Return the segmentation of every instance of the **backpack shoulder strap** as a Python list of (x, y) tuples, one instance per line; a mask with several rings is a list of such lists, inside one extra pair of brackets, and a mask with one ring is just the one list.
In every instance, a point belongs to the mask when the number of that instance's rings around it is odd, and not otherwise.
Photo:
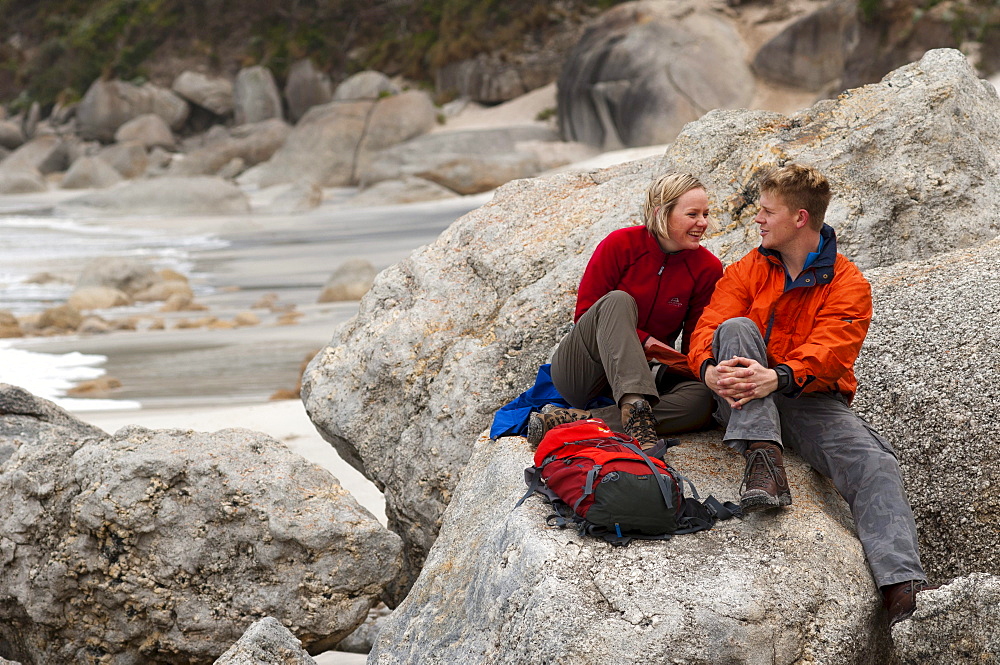
[(661, 474), (661, 470), (653, 463), (647, 454), (634, 444), (626, 442), (622, 443), (631, 451), (639, 455), (651, 470), (653, 472), (653, 476), (656, 480), (667, 507), (673, 509), (674, 503), (671, 491), (667, 486)]

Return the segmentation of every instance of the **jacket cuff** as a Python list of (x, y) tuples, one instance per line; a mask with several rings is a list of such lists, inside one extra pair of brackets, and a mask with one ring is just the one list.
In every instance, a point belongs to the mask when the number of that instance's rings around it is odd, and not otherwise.
[(718, 363), (715, 359), (710, 357), (704, 361), (701, 365), (699, 373), (700, 379), (704, 384), (706, 371), (710, 366), (714, 366)]
[(788, 395), (797, 394), (801, 390), (796, 383), (794, 373), (790, 366), (783, 364), (779, 364), (773, 368), (777, 374), (778, 382), (778, 386), (775, 392)]

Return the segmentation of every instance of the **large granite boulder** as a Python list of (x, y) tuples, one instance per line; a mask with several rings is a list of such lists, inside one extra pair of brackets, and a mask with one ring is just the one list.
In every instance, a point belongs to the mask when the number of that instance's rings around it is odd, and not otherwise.
[(679, 2), (641, 0), (612, 7), (591, 24), (568, 57), (558, 81), (558, 118), (563, 138), (587, 143), (605, 149), (662, 144), (673, 140), (684, 125), (712, 109), (748, 107), (753, 97), (754, 81), (745, 57), (743, 41), (730, 21), (717, 14), (699, 8), (694, 0)]
[(158, 147), (172, 150), (175, 146), (175, 140), (170, 128), (160, 116), (152, 113), (148, 113), (136, 117), (125, 123), (116, 130), (114, 137), (116, 142), (134, 141), (142, 145), (147, 149)]
[(133, 118), (149, 113), (159, 115), (172, 130), (181, 129), (190, 111), (187, 102), (169, 90), (149, 83), (138, 86), (119, 80), (99, 80), (92, 84), (78, 106), (76, 112), (79, 133), (82, 138), (111, 142), (117, 129)]
[(303, 648), (300, 641), (274, 617), (266, 617), (253, 623), (233, 646), (215, 661), (214, 665), (315, 665), (315, 662)]
[(1000, 240), (992, 240), (975, 249), (958, 250), (919, 261), (869, 270), (875, 301), (872, 325), (856, 368), (860, 386), (854, 407), (895, 446), (902, 466), (908, 494), (918, 523), (922, 560), (932, 580), (941, 581), (979, 571), (1000, 576), (1000, 530), (996, 517), (1000, 512), (1000, 463), (994, 447), (1000, 433), (994, 411), (1000, 392), (991, 376), (1000, 364), (1000, 337), (995, 324), (1000, 314), (1000, 288), (993, 276), (1000, 267)]
[(105, 160), (95, 156), (83, 156), (75, 160), (60, 182), (60, 187), (64, 189), (100, 189), (110, 187), (122, 181), (123, 177), (118, 171)]
[(57, 208), (93, 214), (121, 215), (163, 214), (168, 215), (238, 214), (250, 212), (249, 198), (237, 186), (221, 178), (206, 176), (167, 176), (154, 179), (129, 182), (110, 191), (99, 191), (62, 202)]
[(176, 175), (216, 175), (227, 165), (238, 159), (246, 168), (269, 160), (288, 138), (291, 128), (287, 123), (277, 117), (257, 123), (250, 123), (233, 128), (225, 138), (208, 142), (203, 146), (192, 150), (171, 164), (170, 173)]
[(329, 77), (323, 72), (317, 70), (312, 60), (307, 58), (296, 62), (290, 68), (284, 90), (284, 95), (288, 105), (289, 116), (292, 123), (296, 122), (312, 107), (330, 102), (333, 98), (333, 88)]
[(222, 116), (230, 114), (233, 109), (233, 84), (229, 79), (222, 77), (216, 77), (193, 71), (184, 71), (172, 82), (172, 89), (176, 94), (190, 102), (210, 111), (215, 115)]
[(272, 118), (283, 119), (283, 110), (280, 94), (271, 71), (267, 67), (257, 66), (242, 69), (238, 74), (233, 85), (233, 96), (234, 116), (236, 125), (261, 122)]
[(127, 257), (100, 257), (89, 262), (84, 268), (79, 277), (75, 289), (79, 290), (89, 288), (110, 288), (124, 293), (131, 296), (146, 290), (163, 281), (163, 277), (156, 272), (151, 264), (143, 260)]
[(900, 665), (925, 665), (931, 663), (954, 665), (981, 665), (1000, 662), (1000, 577), (977, 573), (956, 579), (937, 590), (921, 592), (914, 617), (893, 627), (892, 633)]
[(0, 382), (0, 473), (2, 473), (6, 462), (15, 454), (22, 445), (29, 444), (47, 437), (57, 438), (66, 441), (76, 441), (81, 442), (86, 439), (107, 437), (106, 433), (102, 430), (79, 420), (65, 410), (46, 400), (37, 397), (20, 387)]
[(69, 165), (70, 155), (70, 148), (64, 140), (54, 135), (44, 135), (27, 142), (15, 150), (0, 162), (0, 172), (26, 172), (37, 171), (43, 175), (56, 172), (65, 171)]
[[(516, 509), (512, 508), (524, 491), (523, 469), (531, 465), (532, 451), (523, 437), (509, 437), (493, 442), (483, 436), (478, 440), (421, 575), (405, 601), (387, 618), (368, 660), (374, 665), (401, 665), (405, 663), (606, 663), (747, 664), (807, 662), (838, 664), (885, 663), (889, 647), (885, 616), (846, 505), (829, 483), (792, 455), (788, 459), (789, 480), (796, 490), (792, 509), (719, 523), (713, 530), (663, 541), (636, 541), (624, 549), (568, 530), (545, 526), (551, 508), (537, 496)], [(735, 500), (743, 458), (717, 443), (718, 433), (686, 437), (683, 447), (670, 451), (671, 460), (706, 494)]]
[(310, 649), (329, 649), (361, 623), (399, 567), (399, 540), (353, 499), (327, 471), (304, 460), (268, 436), (240, 428), (210, 433), (179, 430), (151, 430), (131, 425), (108, 437), (82, 438), (48, 430), (26, 442), (0, 469), (0, 643), (12, 644), (14, 657), (29, 663), (98, 662), (92, 653), (117, 664), (211, 662), (233, 644), (251, 621), (267, 616), (278, 618)]
[(596, 244), (614, 229), (638, 223), (644, 190), (657, 173), (680, 168), (693, 171), (707, 183), (724, 230), (708, 244), (729, 262), (757, 244), (751, 183), (759, 169), (796, 158), (829, 171), (838, 192), (827, 218), (843, 237), (842, 249), (864, 267), (892, 264), (909, 255), (941, 251), (995, 235), (1000, 224), (995, 143), (1000, 115), (988, 116), (997, 98), (973, 76), (961, 53), (938, 50), (871, 87), (853, 91), (790, 119), (777, 114), (717, 111), (690, 125), (661, 161), (655, 158), (590, 173), (563, 174), (511, 183), (499, 189), (491, 202), (454, 223), (436, 242), (382, 272), (360, 305), (358, 316), (337, 331), (329, 346), (317, 355), (303, 378), (303, 399), (316, 427), (342, 454), (385, 491), (391, 527), (405, 539), (409, 575), (415, 574), (435, 537), (441, 516), (470, 453), (466, 435), (487, 428), (496, 409), (527, 388), (570, 322), (579, 278)]
[(369, 70), (356, 73), (344, 80), (337, 86), (333, 97), (334, 101), (373, 100), (392, 95), (398, 94), (400, 90), (398, 86), (392, 82), (390, 78), (383, 73)]
[(103, 147), (96, 156), (109, 164), (125, 178), (133, 179), (144, 175), (149, 167), (150, 163), (149, 155), (145, 147), (137, 141), (127, 141)]
[(0, 147), (9, 150), (14, 150), (21, 146), (25, 141), (25, 137), (19, 124), (9, 120), (0, 120)]
[(962, 54), (954, 50), (929, 51), (922, 59), (888, 74), (881, 82), (852, 90), (791, 116), (759, 111), (713, 112), (690, 126), (671, 146), (661, 168), (680, 168), (700, 175), (720, 208), (724, 231), (705, 243), (727, 264), (759, 244), (754, 205), (756, 178), (763, 168), (793, 160), (814, 165), (829, 176), (836, 192), (826, 220), (837, 229), (839, 248), (863, 269), (974, 245), (997, 234), (1000, 224), (1000, 193), (993, 183), (1000, 168), (1000, 100), (992, 86), (978, 79)]
[(436, 183), (462, 194), (471, 194), (490, 190), (512, 180), (536, 175), (543, 170), (542, 163), (532, 148), (523, 148), (518, 144), (549, 141), (556, 138), (555, 133), (547, 127), (528, 125), (496, 128), (460, 130), (427, 134), (389, 148), (360, 156), (358, 164), (358, 181), (366, 187), (385, 180), (397, 180), (409, 176), (417, 176)]
[(48, 186), (46, 181), (37, 170), (11, 171), (0, 169), (0, 194), (22, 194), (43, 192), (47, 191)]

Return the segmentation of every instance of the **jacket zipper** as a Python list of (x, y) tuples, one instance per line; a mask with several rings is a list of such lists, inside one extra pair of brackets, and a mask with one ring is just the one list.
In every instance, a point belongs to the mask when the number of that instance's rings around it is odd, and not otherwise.
[(658, 296), (662, 280), (662, 276), (669, 258), (666, 254), (664, 260), (657, 273), (657, 283), (653, 298), (644, 323), (643, 328), (648, 328), (649, 322), (651, 318), (655, 304), (658, 300)]

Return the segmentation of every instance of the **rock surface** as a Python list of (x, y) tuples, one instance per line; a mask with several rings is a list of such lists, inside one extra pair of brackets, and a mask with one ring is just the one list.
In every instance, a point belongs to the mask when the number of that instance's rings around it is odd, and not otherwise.
[(292, 123), (296, 122), (312, 107), (330, 102), (333, 98), (333, 89), (329, 77), (317, 69), (311, 59), (304, 59), (293, 64), (289, 71), (284, 90), (284, 95), (288, 105), (290, 119)]
[(328, 347), (318, 354), (303, 377), (303, 402), (320, 432), (348, 460), (385, 490), (390, 526), (405, 539), (409, 576), (415, 573), (433, 541), (442, 514), (470, 452), (464, 435), (487, 428), (496, 409), (527, 388), (570, 322), (580, 275), (596, 244), (615, 228), (638, 223), (643, 192), (656, 173), (676, 169), (691, 170), (704, 180), (718, 210), (724, 231), (707, 243), (730, 262), (757, 244), (748, 184), (760, 168), (796, 158), (830, 172), (838, 192), (827, 218), (843, 237), (842, 249), (864, 267), (892, 264), (912, 253), (936, 252), (995, 235), (1000, 222), (993, 180), (998, 172), (995, 145), (1000, 114), (988, 115), (997, 98), (974, 77), (960, 52), (936, 51), (878, 83), (789, 119), (777, 114), (717, 111), (689, 127), (661, 160), (653, 158), (591, 173), (564, 174), (511, 183), (499, 189), (491, 202), (454, 223), (436, 242), (381, 273), (361, 303), (358, 316), (338, 331)]
[(1000, 662), (1000, 578), (994, 575), (977, 573), (954, 580), (938, 590), (920, 592), (916, 611), (911, 619), (897, 624), (891, 631), (901, 665), (924, 665), (930, 663), (946, 663), (950, 665), (978, 665)]
[(248, 213), (250, 209), (248, 198), (238, 187), (221, 178), (206, 176), (166, 176), (160, 178), (129, 182), (111, 191), (99, 191), (62, 202), (59, 207), (88, 210), (108, 215), (126, 215), (156, 214), (179, 215), (230, 214)]
[(563, 138), (599, 146), (606, 150), (671, 142), (684, 125), (712, 109), (747, 107), (753, 97), (754, 79), (746, 61), (742, 39), (728, 20), (708, 11), (697, 9), (697, 2), (662, 2), (643, 0), (616, 5), (591, 24), (568, 57), (558, 82), (558, 114)]
[(228, 164), (238, 159), (245, 168), (267, 161), (281, 148), (291, 132), (291, 127), (282, 120), (275, 118), (257, 123), (252, 123), (238, 126), (225, 136), (217, 140), (208, 141), (204, 146), (191, 150), (181, 158), (171, 164), (170, 172), (175, 175), (217, 175)]
[(283, 114), (281, 97), (271, 71), (265, 67), (256, 66), (243, 69), (238, 74), (233, 85), (234, 118), (237, 125), (261, 122), (272, 118), (283, 119)]
[(82, 441), (86, 439), (107, 437), (104, 431), (79, 420), (63, 409), (48, 401), (37, 397), (20, 387), (0, 382), (0, 473), (3, 473), (4, 465), (21, 446), (35, 442), (46, 437), (58, 438), (67, 441)]
[(363, 71), (350, 76), (338, 85), (334, 93), (333, 100), (338, 101), (365, 100), (375, 100), (384, 96), (398, 94), (401, 90), (385, 74), (375, 71)]
[(84, 156), (75, 160), (60, 182), (60, 187), (64, 189), (101, 189), (110, 187), (122, 181), (123, 177), (117, 170), (106, 161), (98, 157)]
[(175, 140), (168, 126), (161, 117), (155, 114), (150, 113), (138, 116), (125, 123), (116, 130), (114, 137), (116, 142), (136, 141), (148, 149), (156, 147), (171, 149), (175, 148)]
[(198, 72), (184, 71), (173, 81), (172, 88), (175, 93), (191, 102), (200, 106), (219, 116), (225, 116), (233, 111), (233, 85), (230, 80), (222, 77), (212, 77)]
[(253, 623), (238, 641), (217, 660), (213, 665), (315, 665), (315, 661), (303, 649), (300, 641), (274, 617), (266, 617)]
[(325, 285), (319, 297), (317, 302), (334, 302), (350, 300), (360, 300), (370, 288), (377, 272), (371, 262), (365, 259), (349, 259), (338, 266)]
[(125, 257), (102, 257), (92, 261), (85, 266), (78, 279), (75, 291), (91, 288), (107, 288), (122, 292), (128, 296), (133, 296), (164, 280), (150, 264), (143, 260)]
[(361, 623), (398, 567), (399, 540), (354, 501), (328, 472), (305, 461), (268, 436), (239, 428), (210, 433), (176, 430), (151, 430), (131, 425), (110, 436), (82, 439), (45, 431), (25, 444), (0, 469), (0, 594), (0, 643), (13, 644), (15, 657), (28, 662), (76, 662), (98, 652), (118, 664), (210, 662), (236, 641), (248, 623), (264, 616), (276, 617), (310, 648), (322, 650), (339, 641)]
[[(795, 504), (778, 515), (764, 513), (718, 524), (714, 530), (664, 541), (637, 541), (622, 549), (570, 530), (544, 526), (551, 508), (536, 496), (515, 510), (513, 506), (524, 491), (523, 469), (531, 464), (531, 451), (524, 438), (511, 437), (492, 442), (481, 436), (446, 514), (441, 534), (409, 596), (387, 620), (368, 659), (374, 665), (400, 665), (404, 663), (605, 663), (748, 664), (810, 662), (830, 664), (886, 663), (887, 638), (885, 616), (845, 505), (830, 484), (794, 456), (788, 456), (789, 481), (794, 488)], [(706, 494), (733, 501), (743, 468), (742, 457), (718, 444), (718, 432), (684, 437), (685, 445), (670, 452), (671, 460)]]
[(189, 108), (186, 102), (169, 90), (158, 87), (148, 83), (140, 86), (117, 80), (99, 80), (92, 84), (77, 108), (76, 115), (79, 125), (79, 135), (85, 139), (95, 139), (106, 142), (112, 141), (118, 128), (130, 120), (144, 114), (153, 113), (161, 117), (172, 130), (180, 128), (188, 116)]

